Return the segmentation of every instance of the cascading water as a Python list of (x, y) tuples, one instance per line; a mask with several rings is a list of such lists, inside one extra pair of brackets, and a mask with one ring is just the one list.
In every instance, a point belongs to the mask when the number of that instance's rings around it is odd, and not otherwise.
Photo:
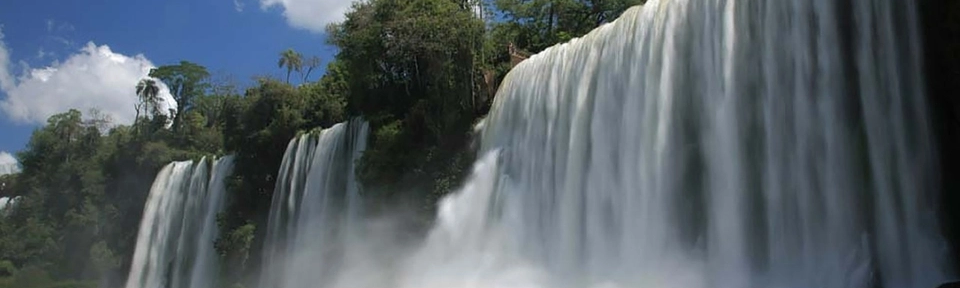
[[(334, 223), (342, 210), (328, 200), (310, 200), (304, 191), (331, 192), (313, 188), (325, 173), (311, 174), (325, 145), (303, 137), (290, 143), (271, 211), (271, 243), (287, 255), (304, 256), (281, 267), (275, 259), (265, 264), (288, 283), (261, 287), (344, 287), (685, 287), (934, 287), (947, 277), (944, 248), (933, 215), (935, 157), (923, 95), (915, 6), (912, 1), (740, 0), (651, 0), (579, 39), (547, 49), (518, 65), (506, 77), (488, 117), (478, 125), (481, 156), (463, 190), (441, 200), (435, 226), (421, 245), (392, 261), (371, 260), (357, 266), (334, 261), (331, 252), (363, 248), (371, 237), (348, 242), (330, 240), (330, 230), (353, 226)], [(388, 258), (371, 252), (373, 259)]]
[(673, 1), (654, 1), (627, 11), (620, 19), (569, 43), (552, 47), (522, 63), (509, 73), (483, 126), (482, 149), (488, 154), (463, 192), (442, 202), (438, 225), (417, 257), (420, 266), (443, 267), (438, 271), (416, 273), (407, 287), (454, 287), (486, 282), (489, 286), (552, 287), (870, 287), (933, 287), (945, 279), (944, 244), (939, 238), (933, 212), (935, 157), (923, 95), (915, 8), (912, 1)]
[(174, 162), (164, 167), (157, 176), (150, 191), (144, 210), (130, 272), (126, 285), (127, 288), (200, 288), (213, 287), (218, 272), (216, 268), (217, 258), (214, 245), (219, 229), (216, 222), (216, 216), (222, 209), (225, 198), (225, 179), (233, 170), (233, 156), (227, 156), (216, 160), (210, 161), (205, 158), (196, 163), (192, 161)]
[(339, 272), (337, 268), (344, 263), (345, 247), (356, 234), (352, 230), (361, 212), (359, 191), (355, 174), (355, 164), (366, 147), (369, 132), (368, 124), (360, 119), (341, 123), (315, 133), (310, 133), (297, 137), (290, 141), (283, 158), (272, 200), (265, 244), (263, 269), (260, 287), (293, 288), (317, 287)]

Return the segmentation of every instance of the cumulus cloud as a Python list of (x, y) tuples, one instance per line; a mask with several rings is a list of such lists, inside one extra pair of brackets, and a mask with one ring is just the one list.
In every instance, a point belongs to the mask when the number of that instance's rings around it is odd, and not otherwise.
[(327, 24), (342, 21), (345, 13), (352, 5), (353, 0), (260, 0), (261, 8), (265, 10), (271, 7), (279, 7), (283, 10), (283, 14), (287, 20), (288, 24), (294, 27), (306, 29), (315, 32), (323, 32)]
[(14, 156), (9, 153), (4, 151), (0, 151), (0, 176), (8, 174), (12, 174), (17, 173), (20, 171), (19, 165), (17, 160)]
[[(6, 47), (0, 33), (0, 86), (6, 97), (0, 100), (0, 111), (7, 119), (20, 123), (43, 123), (52, 115), (74, 109), (86, 112), (94, 108), (114, 120), (116, 124), (128, 124), (133, 122), (135, 115), (134, 107), (137, 101), (135, 86), (138, 81), (146, 76), (154, 65), (142, 55), (128, 56), (113, 52), (107, 45), (99, 45), (89, 42), (75, 54), (60, 62), (55, 62), (46, 67), (29, 69), (15, 79), (10, 72), (10, 51)], [(166, 87), (162, 86), (160, 95), (164, 100), (165, 108), (173, 108), (176, 104)]]

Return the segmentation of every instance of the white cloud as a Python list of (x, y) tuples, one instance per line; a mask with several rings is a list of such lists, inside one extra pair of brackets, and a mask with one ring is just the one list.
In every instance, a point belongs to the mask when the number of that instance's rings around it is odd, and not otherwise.
[(11, 154), (4, 151), (0, 151), (0, 176), (4, 175), (17, 173), (20, 172), (20, 168), (17, 159)]
[[(137, 101), (135, 90), (136, 83), (148, 74), (149, 70), (155, 66), (143, 55), (127, 56), (113, 52), (107, 45), (98, 46), (92, 42), (87, 43), (78, 53), (70, 56), (62, 62), (55, 62), (46, 67), (30, 69), (15, 79), (10, 72), (10, 52), (6, 47), (0, 33), (0, 85), (6, 97), (0, 100), (0, 115), (15, 122), (44, 124), (49, 116), (72, 109), (77, 109), (85, 113), (92, 109), (97, 109), (114, 120), (116, 124), (128, 124), (133, 122), (135, 113), (134, 106)], [(161, 86), (161, 95), (167, 104), (175, 108), (175, 103), (165, 86)]]
[(279, 7), (283, 9), (283, 14), (287, 20), (288, 24), (294, 27), (306, 29), (315, 32), (324, 32), (327, 24), (344, 20), (344, 13), (348, 11), (352, 4), (353, 0), (260, 0), (261, 8), (265, 10), (271, 7)]
[(46, 22), (47, 31), (50, 32), (52, 32), (55, 26), (55, 24), (53, 20), (52, 19), (48, 19)]
[(240, 0), (233, 0), (234, 6), (236, 11), (238, 12), (242, 12), (244, 8), (245, 4)]

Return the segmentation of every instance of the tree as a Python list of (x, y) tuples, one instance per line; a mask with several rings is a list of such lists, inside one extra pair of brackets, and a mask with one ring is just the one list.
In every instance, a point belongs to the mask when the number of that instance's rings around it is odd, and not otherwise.
[(210, 88), (207, 95), (194, 99), (193, 106), (193, 110), (195, 110), (206, 119), (205, 125), (210, 126), (220, 126), (225, 115), (225, 104), (232, 98), (241, 97), (237, 89), (239, 85), (236, 80), (231, 74), (222, 73), (215, 73), (210, 79)]
[(540, 51), (548, 47), (583, 35), (597, 27), (618, 17), (623, 11), (632, 6), (642, 4), (646, 0), (495, 0), (494, 4), (506, 20), (495, 24), (493, 29), (492, 34), (501, 36), (499, 46), (504, 48), (507, 43), (515, 43), (519, 49), (535, 52)]
[[(329, 28), (330, 42), (341, 49), (336, 58), (342, 62), (350, 76), (351, 109), (372, 117), (382, 114), (403, 118), (417, 102), (429, 98), (436, 101), (426, 101), (440, 109), (454, 109), (469, 102), (475, 60), (483, 33), (483, 24), (469, 8), (465, 9), (458, 2), (447, 0), (427, 0), (399, 1), (375, 0), (356, 4), (344, 22), (333, 25)], [(438, 121), (431, 124), (452, 123), (449, 121)]]
[(293, 71), (302, 72), (303, 62), (302, 55), (292, 49), (288, 49), (280, 53), (280, 58), (278, 62), (278, 67), (282, 68), (286, 67), (287, 71), (286, 79), (286, 83), (289, 84), (289, 79), (290, 75)]
[(307, 58), (303, 65), (306, 67), (306, 71), (302, 73), (302, 83), (306, 83), (309, 77), (310, 73), (320, 66), (322, 62), (320, 58), (316, 56), (314, 56)]
[(139, 118), (142, 109), (144, 116), (148, 116), (148, 114), (157, 115), (161, 113), (159, 110), (159, 103), (164, 101), (159, 96), (159, 88), (155, 80), (151, 79), (142, 79), (136, 86), (136, 90), (139, 100), (136, 106), (137, 110), (136, 113), (136, 118)]
[(157, 68), (151, 69), (149, 76), (158, 79), (166, 84), (170, 90), (170, 92), (177, 103), (176, 114), (172, 115), (173, 119), (173, 123), (172, 127), (174, 131), (178, 131), (181, 125), (181, 115), (192, 107), (192, 102), (194, 98), (202, 96), (209, 86), (207, 82), (210, 75), (206, 68), (200, 65), (186, 61), (181, 61), (179, 64), (162, 66)]
[(469, 1), (435, 0), (372, 0), (355, 3), (343, 22), (328, 26), (328, 40), (340, 49), (320, 81), (334, 93), (346, 93), (348, 110), (354, 115), (361, 115), (370, 121), (371, 138), (357, 170), (361, 183), (371, 191), (383, 191), (385, 197), (403, 197), (420, 201), (424, 217), (431, 215), (437, 195), (446, 194), (464, 174), (464, 163), (469, 163), (468, 137), (471, 126), (477, 115), (475, 96), (481, 92), (475, 85), (482, 76), (480, 72), (485, 25)]
[(106, 133), (113, 122), (113, 118), (108, 114), (104, 114), (98, 108), (93, 108), (88, 111), (88, 119), (84, 120), (84, 125), (95, 128), (102, 133)]

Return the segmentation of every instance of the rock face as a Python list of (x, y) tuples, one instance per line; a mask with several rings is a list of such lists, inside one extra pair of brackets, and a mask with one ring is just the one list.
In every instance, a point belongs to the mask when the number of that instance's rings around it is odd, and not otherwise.
[[(925, 68), (928, 90), (928, 97), (937, 138), (937, 145), (939, 149), (939, 174), (942, 191), (939, 203), (943, 233), (951, 244), (953, 259), (960, 259), (960, 209), (955, 208), (960, 206), (960, 96), (960, 34), (960, 0), (930, 0), (920, 1), (924, 44)], [(940, 287), (958, 287), (956, 282), (950, 285)]]

